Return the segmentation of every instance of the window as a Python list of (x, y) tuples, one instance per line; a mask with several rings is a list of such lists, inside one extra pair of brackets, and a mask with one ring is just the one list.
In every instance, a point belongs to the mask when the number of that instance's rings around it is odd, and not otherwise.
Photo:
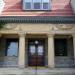
[(30, 2), (26, 2), (25, 5), (26, 10), (27, 9), (31, 9), (31, 3)]
[(40, 3), (34, 3), (34, 9), (40, 9)]
[(41, 0), (33, 0), (33, 9), (38, 10), (36, 9), (41, 9)]
[(51, 0), (23, 0), (23, 9), (26, 10), (51, 10)]
[(8, 56), (18, 56), (18, 40), (16, 39), (7, 39), (6, 44), (6, 50), (5, 55)]
[(48, 9), (48, 3), (43, 3), (43, 9)]
[(23, 9), (29, 10), (30, 8), (31, 10), (31, 6), (32, 0), (23, 0)]
[(55, 39), (55, 56), (67, 56), (67, 39)]
[(49, 9), (51, 4), (50, 1), (51, 0), (43, 0), (43, 9)]

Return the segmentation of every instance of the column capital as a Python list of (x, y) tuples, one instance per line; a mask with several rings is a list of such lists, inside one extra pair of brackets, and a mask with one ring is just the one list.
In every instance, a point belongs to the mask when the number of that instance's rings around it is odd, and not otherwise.
[(21, 37), (25, 37), (26, 36), (26, 32), (20, 32), (17, 34)]
[(50, 37), (54, 37), (54, 34), (52, 34), (48, 33), (47, 36)]

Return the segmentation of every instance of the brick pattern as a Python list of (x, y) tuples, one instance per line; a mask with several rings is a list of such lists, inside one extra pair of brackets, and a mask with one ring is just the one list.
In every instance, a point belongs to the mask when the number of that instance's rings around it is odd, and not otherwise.
[(4, 0), (5, 4), (5, 5), (4, 9), (1, 15), (2, 16), (74, 16), (73, 11), (72, 13), (72, 9), (70, 3), (71, 3), (70, 0), (52, 0), (52, 10), (50, 11), (24, 11), (22, 8), (22, 0)]

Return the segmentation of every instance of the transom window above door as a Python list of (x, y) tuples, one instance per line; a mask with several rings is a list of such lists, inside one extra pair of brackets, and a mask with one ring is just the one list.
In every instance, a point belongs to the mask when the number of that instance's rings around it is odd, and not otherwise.
[(23, 9), (26, 10), (51, 10), (51, 0), (23, 0)]

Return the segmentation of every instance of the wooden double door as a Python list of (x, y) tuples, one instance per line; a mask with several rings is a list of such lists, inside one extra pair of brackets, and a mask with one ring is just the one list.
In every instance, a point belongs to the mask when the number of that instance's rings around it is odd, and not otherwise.
[(45, 66), (45, 40), (43, 39), (30, 39), (28, 42), (28, 66)]

